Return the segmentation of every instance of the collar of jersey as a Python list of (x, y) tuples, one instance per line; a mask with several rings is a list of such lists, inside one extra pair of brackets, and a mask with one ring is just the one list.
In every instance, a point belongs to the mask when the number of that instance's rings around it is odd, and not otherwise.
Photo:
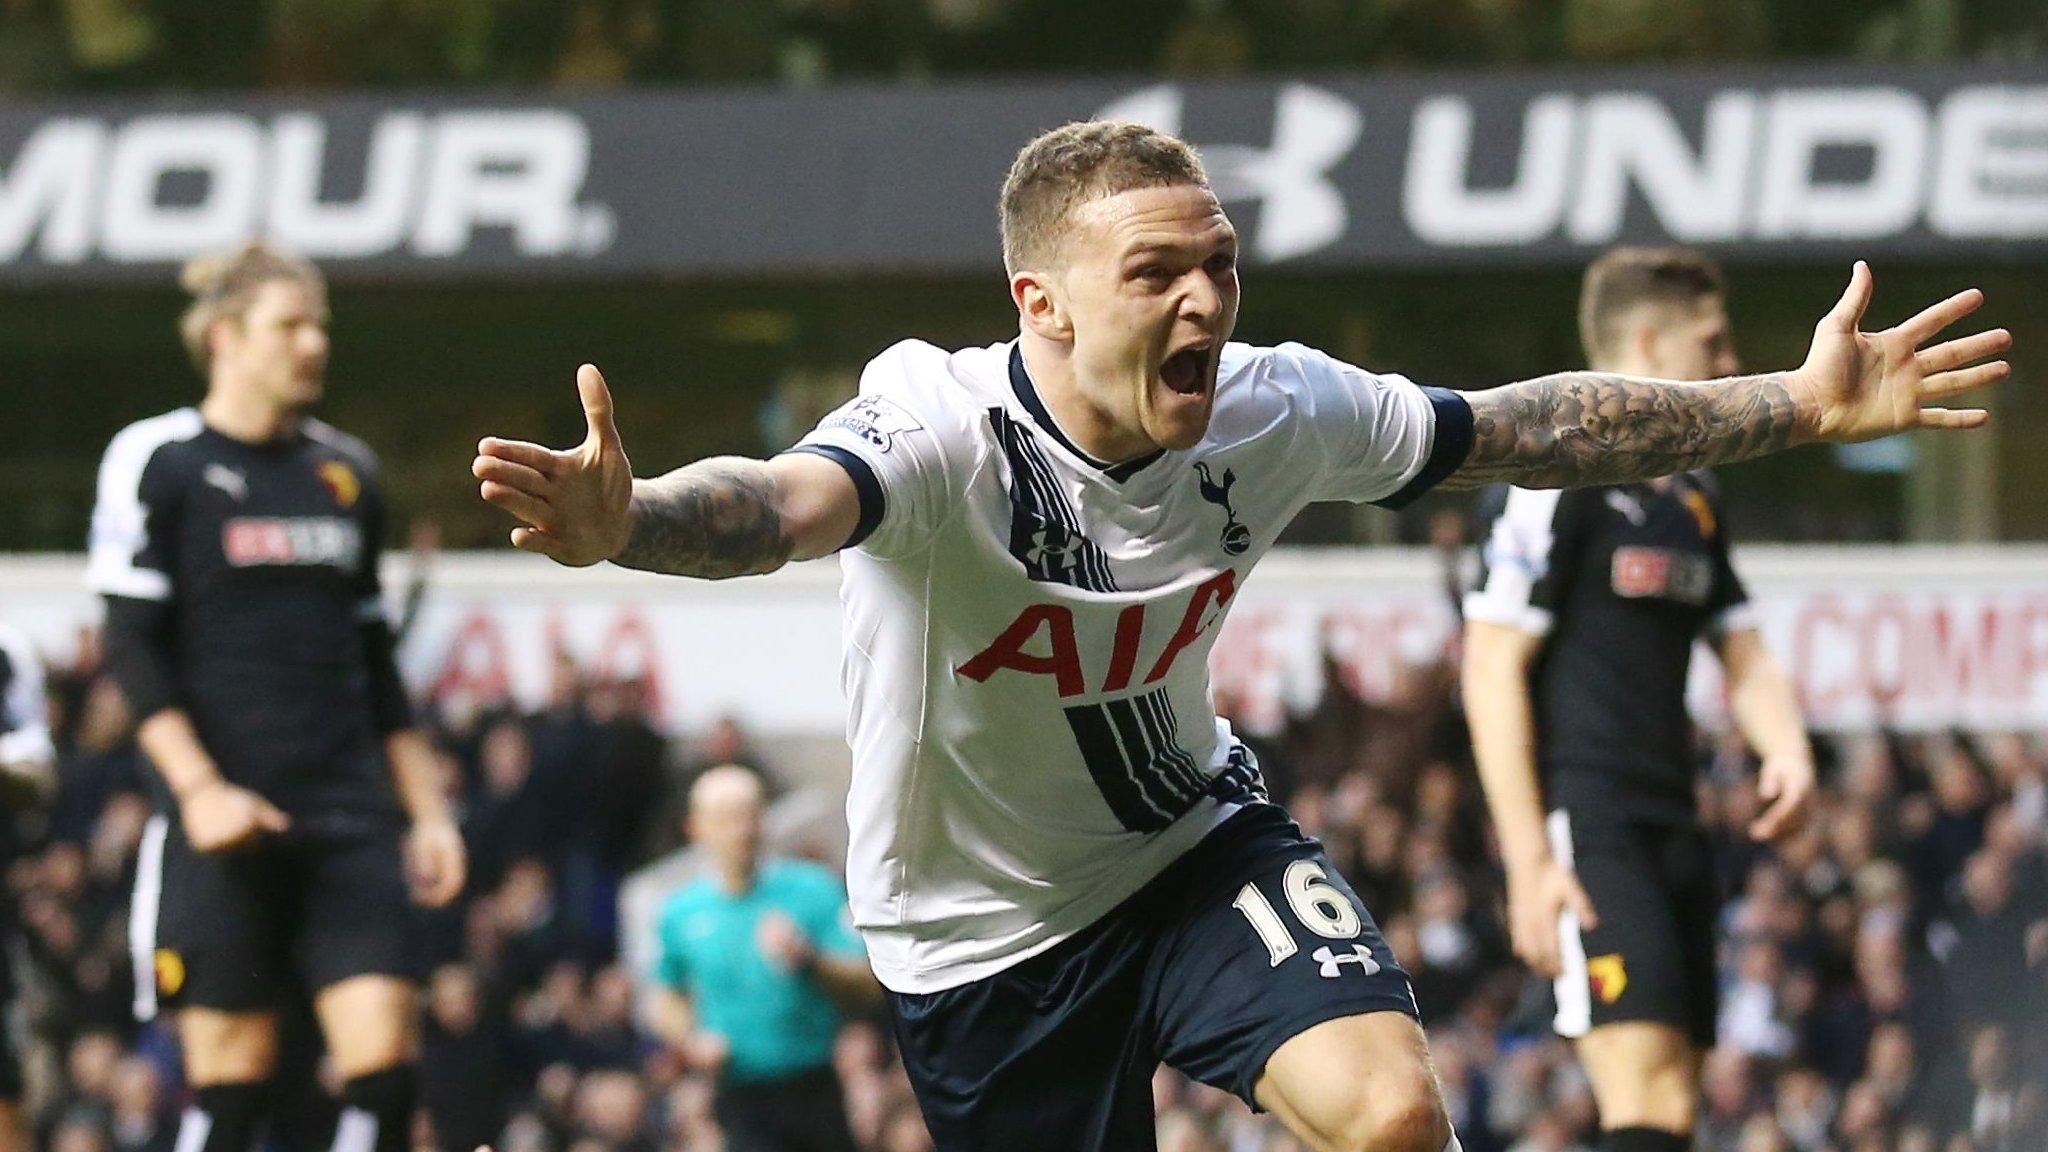
[(1164, 450), (1158, 450), (1114, 464), (1100, 460), (1079, 448), (1058, 425), (1044, 404), (1026, 368), (1021, 351), (1021, 343), (1013, 344), (1009, 360), (1009, 374), (1015, 395), (1038, 426), (1075, 456), (1111, 480), (1122, 483), (1165, 454)]

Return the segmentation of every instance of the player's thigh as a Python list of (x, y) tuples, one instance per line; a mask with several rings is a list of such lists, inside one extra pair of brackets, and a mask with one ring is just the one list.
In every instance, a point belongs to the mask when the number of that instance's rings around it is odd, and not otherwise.
[(1691, 894), (1672, 886), (1654, 848), (1658, 837), (1632, 826), (1573, 820), (1573, 866), (1597, 913), (1597, 927), (1588, 929), (1571, 922), (1563, 926), (1560, 953), (1563, 969), (1556, 982), (1558, 1034), (1573, 1039), (1606, 1024), (1641, 1021), (1666, 1024), (1685, 1032), (1699, 1024), (1704, 997), (1710, 1037), (1713, 987), (1698, 987), (1696, 958), (1687, 951), (1705, 946), (1711, 955), (1712, 941), (1690, 940), (1681, 906)]
[(1647, 1127), (1680, 1134), (1692, 1132), (1698, 1056), (1686, 1032), (1671, 1024), (1645, 1021), (1626, 1021), (1595, 1026), (1576, 1041), (1577, 1052), (1591, 1082), (1603, 1129)]
[(938, 1152), (1035, 1152), (1055, 1148), (1077, 1152), (1147, 1152), (1155, 1143), (1150, 1080), (1159, 1060), (1139, 1019), (1144, 959), (1151, 942), (1126, 905), (1048, 952), (979, 981), (930, 994), (888, 994), (890, 1013), (902, 1060)]
[(1444, 1152), (1451, 1136), (1423, 1032), (1412, 1016), (1387, 1011), (1328, 1020), (1286, 1040), (1270, 1059), (1254, 1090), (1259, 1105), (1278, 1116), (1294, 1133), (1315, 1148), (1343, 1152)]
[(395, 835), (307, 848), (295, 941), (299, 971), (312, 990), (333, 1059), (344, 1076), (362, 1075), (412, 1060), (417, 1050), (414, 1015), (416, 981), (411, 958), (413, 913), (406, 887), (399, 841)]
[[(227, 1017), (268, 1016), (289, 982), (291, 960), (286, 923), (290, 901), (282, 886), (289, 872), (274, 846), (255, 846), (222, 853), (198, 854), (173, 825), (169, 827), (152, 875), (140, 876), (131, 937), (138, 977), (138, 1006), (147, 1012), (156, 1008), (197, 1008)], [(146, 907), (152, 888), (155, 908)]]
[(1179, 906), (1162, 914), (1168, 921), (1147, 973), (1147, 1011), (1163, 1060), (1194, 1078), (1256, 1104), (1256, 1088), (1269, 1060), (1285, 1043), (1321, 1024), (1346, 1017), (1383, 1013), (1412, 1017), (1416, 1010), (1409, 982), (1364, 906), (1316, 841), (1303, 837), (1280, 809), (1269, 807), (1240, 814), (1197, 850), (1201, 884), (1190, 885)]
[(198, 1088), (213, 1085), (258, 1083), (270, 1079), (278, 1063), (278, 1019), (274, 1010), (231, 1011), (188, 1005), (178, 1010), (176, 1022), (187, 1082)]
[(410, 1063), (417, 1056), (416, 989), (410, 981), (387, 975), (370, 974), (350, 977), (323, 987), (314, 996), (315, 1009), (336, 1071), (346, 1080)]

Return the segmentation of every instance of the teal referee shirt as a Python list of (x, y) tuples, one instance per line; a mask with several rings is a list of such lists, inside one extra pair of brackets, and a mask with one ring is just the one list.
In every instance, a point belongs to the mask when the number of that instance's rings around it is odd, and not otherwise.
[(864, 958), (864, 949), (849, 922), (844, 888), (829, 870), (811, 863), (783, 860), (763, 862), (751, 890), (735, 895), (725, 891), (715, 876), (704, 876), (668, 898), (659, 921), (656, 979), (690, 998), (699, 1026), (724, 1038), (730, 1050), (723, 1076), (734, 1083), (780, 1080), (822, 1067), (830, 1062), (840, 1015), (821, 983), (809, 974), (786, 970), (762, 955), (755, 944), (758, 927), (764, 915), (779, 912), (794, 922), (820, 954), (851, 959)]

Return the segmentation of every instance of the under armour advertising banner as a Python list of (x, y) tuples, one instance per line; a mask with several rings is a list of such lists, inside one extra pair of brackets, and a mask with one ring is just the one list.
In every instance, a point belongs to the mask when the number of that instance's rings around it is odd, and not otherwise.
[(678, 91), (575, 97), (402, 98), (364, 94), (286, 100), (12, 103), (0, 109), (0, 283), (166, 281), (178, 261), (260, 233), (320, 261), (337, 279), (530, 276), (825, 275), (874, 270), (938, 274), (1000, 270), (994, 194), (1016, 150), (1036, 133), (1072, 119), (1116, 115), (1180, 133), (1202, 151), (1218, 192), (1244, 231), (1246, 261), (1324, 269), (1578, 262), (1614, 242), (1683, 241), (1727, 259), (2041, 260), (2048, 247), (2048, 64), (1976, 64), (1966, 68), (1674, 69), (1517, 75), (1452, 73), (1148, 85), (1094, 81), (836, 88), (808, 92)]

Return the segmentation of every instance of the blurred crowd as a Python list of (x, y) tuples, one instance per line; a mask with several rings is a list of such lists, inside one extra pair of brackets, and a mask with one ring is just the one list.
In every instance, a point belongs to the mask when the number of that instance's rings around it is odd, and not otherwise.
[[(1807, 829), (1778, 848), (1754, 845), (1742, 832), (1759, 805), (1740, 744), (1703, 735), (1701, 805), (1722, 846), (1718, 864), (1726, 890), (1719, 1041), (1705, 1067), (1700, 1152), (2039, 1152), (2048, 1131), (2048, 740), (2035, 736), (1875, 733), (1821, 742), (1825, 792)], [(546, 706), (525, 714), (489, 700), (427, 701), (474, 861), (470, 891), (456, 908), (420, 919), (421, 966), (429, 995), (417, 1146), (465, 1152), (487, 1141), (503, 1152), (716, 1152), (721, 1146), (707, 1074), (655, 1041), (636, 1008), (636, 972), (620, 958), (619, 887), (636, 869), (683, 851), (681, 799), (696, 773), (723, 762), (756, 767), (786, 807), (803, 801), (730, 720), (676, 741), (657, 730), (638, 682), (594, 682), (564, 656)], [(1549, 1036), (1543, 991), (1511, 959), (1497, 911), (1500, 883), (1447, 657), (1410, 669), (1388, 701), (1364, 702), (1335, 687), (1317, 709), (1256, 746), (1276, 794), (1328, 845), (1412, 973), (1457, 1128), (1468, 1152), (1566, 1152), (1595, 1146), (1592, 1097), (1567, 1048)], [(78, 663), (49, 677), (62, 783), (43, 827), (21, 830), (8, 880), (19, 915), (20, 989), (12, 1024), (26, 1051), (36, 1146), (58, 1152), (171, 1152), (181, 1093), (170, 1030), (133, 1023), (126, 904), (149, 801), (125, 709), (87, 642)], [(847, 1023), (834, 1056), (855, 1133), (868, 1150), (914, 1152), (931, 1147), (878, 1018)], [(1299, 1145), (1232, 1098), (1162, 1071), (1155, 1084), (1164, 1152), (1299, 1152)], [(280, 1147), (324, 1148), (323, 1097), (310, 1089), (279, 1125)], [(836, 841), (783, 836), (781, 849), (838, 864)], [(297, 1046), (301, 1079), (318, 1081), (310, 1026)]]
[(1816, 58), (1914, 59), (2037, 58), (2048, 50), (2048, 13), (2030, 0), (1524, 0), (766, 0), (0, 0), (0, 87), (14, 91), (300, 89), (361, 85), (514, 85), (588, 89), (635, 83), (813, 83), (852, 79), (916, 80), (944, 76), (1161, 71), (1189, 75), (1450, 64)]

